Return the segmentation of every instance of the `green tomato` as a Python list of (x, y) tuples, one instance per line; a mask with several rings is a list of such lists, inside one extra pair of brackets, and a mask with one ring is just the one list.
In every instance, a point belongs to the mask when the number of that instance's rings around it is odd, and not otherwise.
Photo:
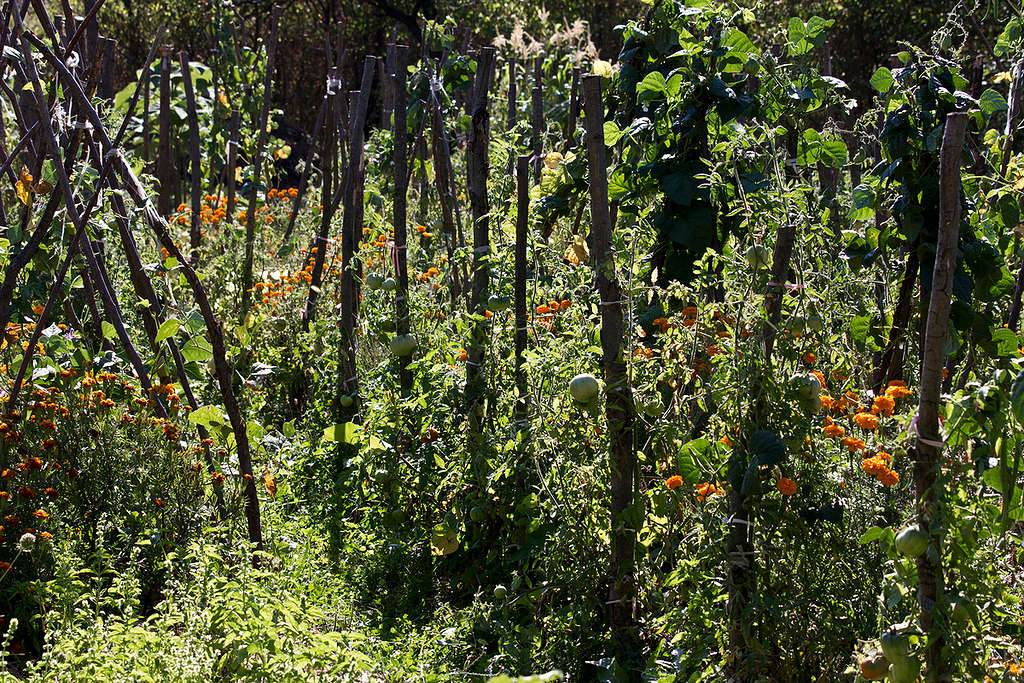
[(396, 280), (392, 277), (387, 277), (381, 284), (381, 288), (385, 291), (391, 292), (397, 289), (398, 284)]
[(504, 600), (507, 596), (508, 592), (506, 587), (500, 584), (494, 587), (493, 592), (493, 597), (497, 600)]
[(800, 316), (794, 316), (790, 318), (785, 327), (786, 331), (795, 336), (799, 336), (804, 334), (806, 330), (806, 322), (804, 318)]
[(816, 313), (812, 313), (806, 320), (806, 327), (813, 332), (819, 333), (824, 330), (824, 322), (820, 315)]
[(345, 408), (351, 407), (354, 404), (354, 400), (352, 396), (346, 394), (340, 395), (339, 401), (340, 405)]
[(906, 657), (892, 661), (889, 667), (889, 677), (892, 683), (915, 683), (919, 677), (921, 666), (921, 660), (915, 657)]
[(375, 291), (381, 288), (384, 281), (380, 274), (372, 273), (367, 275), (366, 280), (366, 284), (369, 289)]
[(597, 380), (592, 374), (579, 374), (572, 379), (569, 384), (569, 392), (576, 401), (583, 404), (588, 404), (596, 397), (599, 392), (599, 385)]
[(802, 411), (808, 414), (813, 415), (820, 413), (822, 406), (822, 401), (820, 396), (814, 396), (810, 398), (801, 398), (799, 401), (799, 406)]
[(395, 335), (391, 340), (390, 345), (391, 352), (397, 356), (402, 357), (406, 357), (411, 355), (417, 346), (417, 342), (415, 336), (411, 334)]
[(643, 412), (649, 417), (656, 418), (662, 415), (663, 409), (662, 404), (658, 397), (651, 397), (642, 401), (641, 405)]
[(916, 558), (925, 553), (929, 544), (929, 536), (916, 526), (909, 526), (900, 531), (895, 540), (895, 545), (898, 552), (907, 557)]
[(907, 635), (901, 632), (890, 631), (883, 634), (880, 639), (882, 650), (886, 658), (891, 662), (905, 659), (909, 650), (909, 639)]
[(792, 376), (789, 383), (791, 388), (801, 400), (807, 400), (815, 398), (819, 396), (821, 390), (821, 386), (820, 382), (816, 376), (812, 374), (806, 374), (800, 373)]
[(477, 522), (482, 522), (486, 517), (486, 512), (485, 508), (481, 505), (476, 505), (470, 509), (470, 517), (472, 521)]
[(493, 312), (498, 312), (506, 310), (510, 307), (511, 301), (509, 297), (503, 296), (492, 295), (488, 298), (487, 309)]
[(770, 256), (767, 248), (760, 244), (753, 244), (745, 252), (744, 257), (749, 267), (755, 270), (763, 268), (768, 266)]

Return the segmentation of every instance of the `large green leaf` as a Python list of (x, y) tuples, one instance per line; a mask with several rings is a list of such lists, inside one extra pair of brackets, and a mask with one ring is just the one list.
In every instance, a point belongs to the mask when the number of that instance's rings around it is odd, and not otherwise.
[(776, 434), (767, 430), (757, 430), (751, 436), (749, 442), (749, 451), (759, 466), (769, 466), (776, 465), (784, 459), (786, 454), (785, 445)]

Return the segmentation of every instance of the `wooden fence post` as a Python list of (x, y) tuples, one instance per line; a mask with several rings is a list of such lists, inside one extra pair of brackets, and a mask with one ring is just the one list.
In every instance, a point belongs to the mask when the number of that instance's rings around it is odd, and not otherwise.
[(252, 160), (253, 172), (246, 216), (245, 254), (242, 269), (241, 315), (244, 316), (250, 310), (253, 297), (253, 265), (256, 235), (256, 210), (259, 203), (259, 195), (258, 188), (261, 180), (262, 158), (268, 138), (267, 128), (277, 45), (277, 35), (281, 8), (275, 5), (271, 19), (270, 34), (266, 49), (267, 54), (264, 81), (263, 101), (256, 124), (257, 140)]
[(169, 217), (172, 210), (172, 195), (174, 191), (173, 167), (171, 161), (170, 89), (170, 60), (167, 54), (162, 54), (160, 65), (160, 85), (159, 134), (157, 154), (157, 177), (159, 185), (158, 204), (158, 210), (163, 217)]
[(467, 184), (473, 222), (472, 284), (470, 293), (469, 310), (477, 317), (472, 326), (467, 362), (467, 376), (465, 392), (467, 415), (469, 419), (468, 436), (472, 454), (479, 451), (474, 448), (482, 435), (486, 382), (483, 370), (487, 336), (487, 327), (485, 317), (488, 292), (490, 261), (489, 210), (487, 183), (489, 171), (489, 89), (493, 75), (496, 50), (492, 47), (486, 47), (479, 51), (476, 73), (470, 106), (471, 125), (467, 147)]
[[(408, 335), (410, 326), (408, 298), (409, 288), (407, 254), (407, 203), (408, 175), (406, 115), (407, 100), (406, 85), (406, 73), (408, 57), (408, 47), (404, 45), (394, 45), (393, 58), (388, 61), (393, 64), (393, 71), (389, 76), (391, 83), (389, 90), (392, 108), (394, 159), (394, 189), (393, 212), (394, 240), (394, 263), (398, 285), (395, 299), (396, 335)], [(399, 383), (403, 397), (411, 393), (413, 376), (408, 367), (412, 355), (399, 358)]]
[(622, 347), (625, 331), (623, 323), (624, 297), (617, 278), (611, 235), (611, 216), (609, 207), (605, 144), (603, 131), (604, 113), (601, 75), (587, 75), (582, 80), (589, 174), (593, 263), (596, 271), (596, 286), (600, 297), (601, 337), (606, 387), (606, 408), (610, 446), (610, 518), (611, 528), (610, 589), (608, 600), (610, 621), (618, 652), (625, 666), (637, 655), (634, 622), (635, 596), (634, 551), (637, 529), (626, 517), (633, 504), (634, 476), (636, 465), (633, 443), (634, 405)]
[(195, 265), (198, 261), (201, 242), (201, 157), (199, 124), (188, 53), (182, 50), (179, 54), (179, 62), (182, 74), (186, 101), (187, 116), (189, 127), (189, 150), (190, 168), (189, 172), (191, 184), (191, 203), (190, 242), (191, 251), (190, 256), (191, 263)]
[(929, 681), (950, 681), (948, 654), (944, 653), (945, 639), (941, 627), (937, 627), (932, 613), (943, 591), (942, 541), (943, 525), (943, 484), (941, 480), (941, 460), (943, 445), (939, 427), (940, 387), (945, 359), (953, 283), (956, 268), (961, 212), (960, 160), (968, 119), (966, 112), (953, 112), (947, 115), (940, 155), (939, 180), (939, 221), (936, 253), (922, 355), (920, 396), (916, 428), (916, 442), (909, 453), (913, 461), (919, 525), (929, 536), (938, 556), (933, 561), (931, 550), (917, 558), (918, 588), (918, 602), (920, 609), (920, 625), (926, 636), (925, 652)]
[(515, 379), (518, 396), (516, 404), (516, 420), (522, 424), (525, 420), (529, 403), (527, 380), (524, 364), (524, 359), (528, 338), (526, 278), (529, 216), (529, 155), (518, 155), (516, 167), (517, 189), (517, 212), (514, 263), (514, 278), (513, 289), (514, 307)]

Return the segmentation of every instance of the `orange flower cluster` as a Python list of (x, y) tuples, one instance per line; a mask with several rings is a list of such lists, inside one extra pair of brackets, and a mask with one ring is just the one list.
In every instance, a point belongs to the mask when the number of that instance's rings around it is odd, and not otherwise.
[(675, 326), (669, 322), (667, 318), (661, 317), (656, 319), (652, 322), (652, 326), (657, 327), (663, 334), (669, 330), (674, 328)]
[(841, 439), (840, 443), (852, 453), (856, 453), (867, 449), (867, 445), (863, 440), (851, 437), (846, 437)]
[(666, 480), (665, 484), (670, 490), (674, 490), (680, 486), (684, 483), (682, 477), (678, 475), (673, 475)]
[(855, 424), (862, 429), (869, 431), (875, 430), (878, 426), (878, 420), (877, 416), (871, 413), (863, 412), (858, 412), (852, 418)]
[(431, 266), (424, 272), (416, 277), (417, 281), (421, 282), (429, 280), (433, 276), (439, 275), (439, 270), (435, 267)]
[(783, 477), (778, 480), (775, 487), (785, 496), (789, 496), (794, 495), (797, 491), (797, 484), (791, 479)]
[(895, 485), (899, 480), (899, 474), (889, 467), (892, 457), (888, 452), (880, 451), (872, 457), (863, 459), (862, 468), (866, 473), (875, 477), (883, 485), (889, 487)]
[(276, 198), (282, 201), (289, 201), (297, 197), (298, 193), (298, 188), (283, 188), (279, 189), (271, 188), (266, 194), (267, 201)]
[(877, 415), (890, 416), (892, 415), (895, 407), (895, 401), (890, 396), (885, 395), (875, 397), (871, 408), (871, 412)]
[(831, 417), (826, 416), (824, 421), (823, 434), (825, 437), (832, 438), (843, 438), (845, 435), (845, 428), (835, 424)]
[[(227, 201), (226, 197), (219, 198), (213, 195), (205, 195), (200, 208), (200, 223), (203, 224), (213, 226), (219, 225), (226, 217), (226, 209)], [(172, 223), (176, 223), (180, 225), (191, 225), (191, 208), (187, 205), (183, 203), (177, 207), (177, 216), (172, 219)]]
[(889, 382), (884, 393), (885, 396), (894, 401), (908, 396), (912, 393), (906, 386), (905, 382), (901, 380), (894, 380)]
[(707, 482), (704, 482), (696, 487), (696, 495), (698, 502), (704, 502), (707, 498), (719, 495), (724, 495), (725, 491), (721, 486)]
[(537, 315), (552, 315), (557, 314), (560, 310), (565, 310), (571, 307), (571, 301), (567, 300), (557, 301), (553, 300), (545, 304), (537, 306), (535, 310)]

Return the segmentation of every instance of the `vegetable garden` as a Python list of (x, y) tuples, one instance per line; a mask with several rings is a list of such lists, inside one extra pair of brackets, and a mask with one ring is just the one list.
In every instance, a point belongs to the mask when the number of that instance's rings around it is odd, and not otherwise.
[(608, 62), (557, 34), (527, 56), (514, 39), (485, 44), (449, 23), (427, 23), (418, 46), (394, 44), (380, 57), (330, 39), (309, 77), (327, 84), (312, 129), (293, 142), (274, 123), (274, 62), (289, 50), (275, 7), (247, 43), (228, 5), (214, 16), (215, 57), (203, 63), (154, 41), (133, 84), (116, 89), (111, 42), (94, 20), (102, 1), (82, 16), (31, 1), (3, 3), (0, 163), (0, 387), (0, 656), (3, 680), (306, 681), (1018, 681), (1023, 670), (1024, 342), (1019, 334), (1024, 278), (1023, 14), (1012, 3), (984, 60), (965, 52), (966, 15), (952, 15), (927, 46), (906, 45), (871, 77), (872, 100), (858, 103), (831, 69), (828, 20), (816, 16), (765, 29), (750, 9), (703, 0), (655, 1), (621, 27), (621, 53)]

